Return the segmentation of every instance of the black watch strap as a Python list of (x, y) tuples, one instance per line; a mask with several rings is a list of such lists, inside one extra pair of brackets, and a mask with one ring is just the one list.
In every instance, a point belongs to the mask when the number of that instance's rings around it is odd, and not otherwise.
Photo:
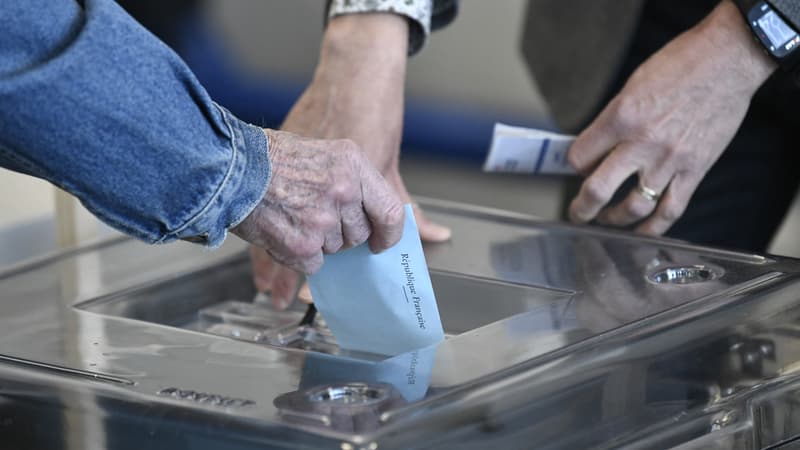
[[(800, 33), (800, 0), (770, 0), (767, 2), (796, 32)], [(800, 49), (797, 49), (789, 58), (780, 65), (783, 70), (789, 72), (796, 86), (800, 87)]]
[[(791, 73), (796, 82), (800, 81), (800, 31), (800, 27), (795, 26), (793, 21), (786, 17), (782, 11), (774, 6), (773, 1), (759, 0), (733, 0), (740, 11), (747, 25), (753, 33), (755, 39), (764, 50), (766, 54), (776, 61), (779, 66), (783, 71)], [(792, 4), (794, 12), (800, 12), (800, 0), (781, 0), (782, 2)]]

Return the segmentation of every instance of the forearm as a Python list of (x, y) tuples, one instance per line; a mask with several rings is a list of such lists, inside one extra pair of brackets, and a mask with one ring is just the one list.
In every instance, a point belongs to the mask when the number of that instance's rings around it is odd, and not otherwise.
[(331, 20), (325, 31), (321, 47), (320, 58), (312, 83), (290, 113), (284, 125), (284, 129), (315, 137), (352, 139), (357, 142), (382, 172), (396, 165), (402, 126), (402, 112), (405, 80), (408, 25), (404, 17), (387, 13), (342, 15)]
[(109, 0), (86, 0), (82, 9), (76, 2), (61, 1), (55, 9), (45, 0), (8, 0), (0, 25), (8, 38), (0, 48), (0, 165), (44, 178), (76, 195), (93, 213), (114, 227), (152, 243), (202, 236), (198, 241), (218, 246), (228, 229), (244, 218), (264, 195), (269, 176), (266, 139), (261, 129), (245, 124), (214, 104), (183, 62)]
[(777, 64), (767, 55), (755, 40), (744, 19), (733, 2), (729, 0), (723, 0), (705, 20), (698, 25), (694, 31), (702, 34), (715, 49), (714, 53), (699, 55), (703, 57), (716, 58), (728, 73), (719, 75), (728, 77), (730, 81), (741, 87), (744, 92), (752, 95), (769, 77), (777, 68)]
[(376, 82), (402, 86), (405, 79), (407, 44), (409, 31), (407, 23), (402, 17), (387, 13), (368, 13), (370, 14), (346, 15), (333, 19), (326, 29), (323, 37), (318, 67), (316, 72), (317, 76), (336, 76), (345, 79), (358, 79), (364, 83)]

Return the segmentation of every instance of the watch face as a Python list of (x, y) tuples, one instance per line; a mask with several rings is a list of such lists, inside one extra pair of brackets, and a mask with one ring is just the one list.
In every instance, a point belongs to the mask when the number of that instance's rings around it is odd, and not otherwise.
[(751, 10), (748, 14), (748, 19), (752, 28), (766, 49), (776, 58), (782, 58), (793, 52), (800, 44), (800, 37), (796, 31), (784, 20), (765, 2), (758, 2)]

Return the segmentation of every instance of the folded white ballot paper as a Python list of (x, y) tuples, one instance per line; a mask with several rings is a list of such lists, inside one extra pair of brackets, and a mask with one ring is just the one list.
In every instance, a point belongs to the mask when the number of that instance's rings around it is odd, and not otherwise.
[(318, 272), (307, 278), (317, 308), (342, 348), (391, 356), (425, 347), (443, 340), (444, 334), (417, 227), (411, 206), (406, 204), (404, 226), (402, 238), (395, 246), (379, 254), (373, 254), (366, 244), (330, 255), (325, 255), (324, 264)]
[(496, 123), (488, 156), (484, 164), (483, 170), (487, 172), (506, 172), (536, 174), (576, 174), (575, 170), (567, 163), (567, 153), (569, 148), (574, 141), (576, 137), (541, 130), (517, 127)]

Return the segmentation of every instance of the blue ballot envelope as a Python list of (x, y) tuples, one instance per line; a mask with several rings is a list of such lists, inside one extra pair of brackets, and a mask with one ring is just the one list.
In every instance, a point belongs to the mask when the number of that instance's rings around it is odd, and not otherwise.
[(406, 205), (404, 226), (402, 238), (395, 246), (379, 254), (373, 254), (366, 243), (357, 247), (326, 256), (322, 268), (315, 274), (307, 278), (316, 306), (336, 339), (339, 346), (346, 349), (391, 356), (428, 346), (444, 339), (444, 334), (417, 227), (411, 205)]

